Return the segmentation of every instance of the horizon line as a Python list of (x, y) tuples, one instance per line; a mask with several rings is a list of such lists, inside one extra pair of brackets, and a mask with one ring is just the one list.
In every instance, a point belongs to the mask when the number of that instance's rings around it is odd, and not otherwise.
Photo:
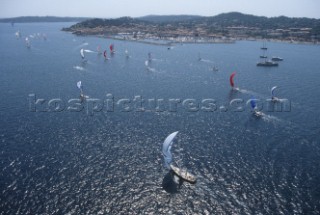
[(249, 15), (258, 17), (275, 18), (281, 17), (294, 18), (301, 18), (316, 19), (320, 19), (320, 18), (311, 17), (301, 16), (298, 17), (298, 16), (295, 17), (283, 15), (273, 16), (256, 15), (252, 14), (244, 13), (236, 11), (232, 11), (228, 12), (224, 12), (214, 15), (208, 15), (210, 16), (205, 15), (187, 14), (151, 14), (139, 16), (127, 16), (107, 17), (96, 17), (76, 16), (66, 16), (46, 15), (26, 15), (11, 17), (0, 17), (0, 19), (12, 19), (17, 18), (36, 17), (42, 18), (46, 17), (65, 18), (76, 18), (101, 19), (116, 19), (124, 17), (137, 18), (152, 16), (189, 16), (208, 17), (212, 17), (222, 15), (222, 14), (237, 13), (245, 15)]

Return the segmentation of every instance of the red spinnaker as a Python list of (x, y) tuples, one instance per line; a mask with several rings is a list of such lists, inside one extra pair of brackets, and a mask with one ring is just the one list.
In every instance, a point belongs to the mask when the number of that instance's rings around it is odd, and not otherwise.
[(112, 43), (110, 46), (110, 51), (112, 52), (114, 48), (114, 45)]
[(236, 72), (233, 72), (230, 77), (230, 83), (231, 87), (234, 87), (234, 79), (233, 81), (235, 74), (236, 76)]

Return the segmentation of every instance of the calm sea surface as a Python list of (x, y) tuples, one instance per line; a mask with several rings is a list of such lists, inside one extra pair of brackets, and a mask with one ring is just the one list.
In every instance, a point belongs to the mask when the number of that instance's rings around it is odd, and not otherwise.
[[(40, 23), (34, 24), (0, 24), (0, 172), (0, 214), (207, 214), (320, 214), (320, 89), (320, 47), (315, 45), (305, 45), (267, 42), (269, 56), (279, 56), (285, 59), (277, 68), (263, 68), (255, 66), (261, 54), (261, 42), (240, 41), (233, 44), (177, 44), (169, 51), (166, 46), (152, 45), (93, 37), (78, 37), (59, 30), (73, 23)], [(197, 176), (198, 180), (195, 185), (184, 183), (180, 189), (166, 186), (171, 183), (163, 163), (161, 148), (165, 137), (175, 131), (180, 131), (172, 147), (173, 157), (179, 166), (186, 168)], [(83, 111), (69, 111), (67, 106), (80, 107), (69, 103), (69, 99), (79, 99), (79, 91), (75, 84), (81, 80), (83, 85), (83, 92), (91, 98), (83, 102)], [(278, 86), (275, 93), (287, 105), (280, 111), (271, 111), (270, 90), (274, 86)], [(253, 116), (246, 102), (253, 97), (260, 100), (259, 107), (263, 106), (264, 117), (259, 118)], [(98, 45), (104, 51), (112, 42), (115, 46), (116, 52), (112, 57), (108, 49), (109, 61), (96, 53)], [(113, 96), (115, 110), (107, 112), (104, 106), (101, 112), (101, 100), (112, 100)], [(234, 81), (240, 91), (231, 91), (228, 78), (233, 71), (237, 72)], [(215, 111), (203, 111), (210, 106), (203, 99), (215, 99)], [(145, 111), (133, 99), (140, 96), (146, 101), (142, 105)], [(83, 62), (80, 56), (80, 48), (84, 48), (87, 62)], [(27, 35), (31, 43), (31, 49), (26, 48), (25, 41)], [(54, 111), (54, 102), (48, 103), (52, 99), (56, 99), (59, 111)], [(145, 66), (149, 51), (154, 59)], [(35, 106), (34, 97), (46, 100)], [(234, 99), (242, 99), (244, 103), (229, 103)], [(14, 33), (20, 30), (22, 37), (18, 40)], [(192, 99), (199, 105), (187, 103), (185, 99)], [(243, 107), (243, 112), (235, 111), (237, 107)], [(212, 71), (213, 66), (219, 67), (219, 71)], [(170, 99), (177, 99), (176, 107)], [(127, 48), (130, 58), (124, 56)], [(162, 100), (157, 105), (152, 100)], [(41, 37), (46, 34), (46, 41)]]

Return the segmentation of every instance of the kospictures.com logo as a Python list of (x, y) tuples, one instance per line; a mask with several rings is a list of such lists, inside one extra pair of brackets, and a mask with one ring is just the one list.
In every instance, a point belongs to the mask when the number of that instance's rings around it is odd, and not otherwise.
[(291, 102), (287, 99), (282, 99), (276, 102), (271, 99), (267, 99), (263, 100), (259, 99), (251, 99), (247, 100), (241, 99), (233, 99), (226, 104), (219, 103), (216, 99), (210, 98), (201, 99), (185, 98), (184, 99), (180, 98), (144, 98), (140, 95), (134, 96), (131, 98), (118, 98), (110, 94), (106, 94), (106, 97), (102, 99), (86, 97), (74, 98), (68, 100), (64, 100), (60, 98), (47, 99), (41, 98), (37, 98), (35, 94), (29, 94), (28, 98), (29, 102), (29, 111), (34, 112), (63, 112), (61, 111), (78, 112), (85, 111), (89, 114), (92, 115), (99, 112), (176, 112), (180, 111), (191, 112), (225, 112), (229, 111), (236, 112), (242, 112), (247, 110), (251, 111), (253, 110), (252, 103), (256, 104), (255, 110), (270, 112), (291, 112)]

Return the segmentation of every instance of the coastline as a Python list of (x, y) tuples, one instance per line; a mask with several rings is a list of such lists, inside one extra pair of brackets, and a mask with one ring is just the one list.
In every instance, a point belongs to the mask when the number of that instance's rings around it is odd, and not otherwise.
[(84, 37), (90, 36), (94, 37), (111, 39), (120, 41), (142, 43), (152, 45), (166, 46), (170, 46), (178, 44), (233, 44), (239, 41), (258, 41), (262, 42), (264, 41), (278, 43), (284, 43), (296, 45), (320, 45), (320, 42), (300, 41), (294, 41), (287, 39), (273, 39), (251, 38), (253, 37), (247, 38), (218, 38), (214, 39), (202, 37), (200, 38), (189, 37), (189, 39), (185, 40), (180, 40), (173, 37), (169, 37), (165, 39), (153, 37), (134, 38), (130, 37), (125, 37), (121, 35), (117, 34), (112, 35), (111, 33), (106, 35), (102, 34), (89, 34), (83, 33), (79, 34), (78, 31), (74, 32), (70, 31), (66, 31), (62, 29), (62, 31), (68, 32), (77, 36)]

